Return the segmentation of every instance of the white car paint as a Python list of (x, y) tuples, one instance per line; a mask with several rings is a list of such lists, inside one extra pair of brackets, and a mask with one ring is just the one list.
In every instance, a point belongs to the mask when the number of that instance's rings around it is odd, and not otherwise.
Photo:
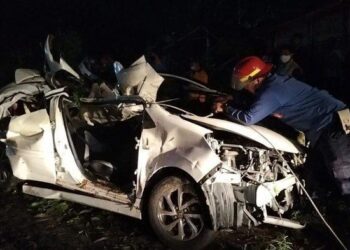
[(40, 72), (32, 69), (17, 69), (15, 72), (15, 83), (18, 84), (22, 83), (39, 82), (43, 82), (46, 80), (41, 76)]
[(164, 78), (157, 73), (146, 60), (144, 56), (143, 56), (136, 60), (130, 67), (120, 70), (116, 76), (121, 89), (123, 95), (132, 95), (136, 94), (142, 97), (145, 101), (149, 102), (153, 102), (156, 100), (156, 96), (158, 89), (162, 82), (163, 82)]
[(141, 219), (141, 213), (139, 209), (135, 207), (128, 204), (118, 203), (114, 201), (102, 199), (75, 193), (55, 190), (49, 189), (47, 188), (35, 187), (28, 185), (23, 185), (23, 192), (31, 195), (41, 197), (47, 199), (66, 200), (102, 209), (126, 215), (134, 218)]
[(54, 141), (55, 147), (60, 159), (58, 173), (58, 180), (64, 180), (69, 183), (73, 184), (82, 183), (86, 178), (81, 171), (78, 166), (77, 160), (73, 155), (71, 146), (68, 140), (67, 133), (64, 123), (62, 111), (59, 107), (59, 104), (61, 96), (54, 96), (51, 101), (52, 110), (50, 112), (55, 122), (54, 137)]
[(0, 118), (7, 117), (5, 116), (10, 116), (10, 112), (9, 109), (20, 100), (30, 100), (36, 95), (40, 93), (45, 93), (51, 90), (50, 89), (50, 88), (46, 85), (41, 82), (32, 82), (30, 83), (11, 83), (0, 89)]
[(17, 117), (12, 118), (10, 122), (7, 134), (7, 147), (6, 152), (11, 164), (14, 176), (20, 179), (27, 180), (41, 181), (49, 183), (56, 183), (56, 175), (54, 150), (52, 130), (47, 110), (43, 109)]
[(193, 177), (196, 182), (202, 178), (210, 171), (221, 163), (220, 159), (210, 147), (204, 137), (207, 134), (211, 133), (212, 131), (183, 119), (176, 115), (170, 113), (157, 104), (152, 104), (146, 111), (155, 123), (155, 128), (147, 128), (143, 130), (140, 142), (138, 174), (140, 188), (137, 193), (140, 194), (147, 180), (151, 178), (158, 170), (168, 167), (175, 167), (183, 170)]
[(299, 153), (299, 151), (293, 143), (286, 138), (279, 134), (269, 129), (257, 125), (253, 125), (247, 126), (232, 122), (224, 120), (213, 118), (204, 117), (188, 115), (182, 115), (187, 119), (198, 122), (211, 127), (215, 129), (222, 130), (236, 134), (247, 138), (260, 143), (266, 147), (292, 153)]
[(65, 60), (61, 57), (60, 57), (58, 62), (55, 61), (51, 52), (52, 48), (51, 47), (51, 41), (53, 38), (53, 37), (49, 35), (46, 40), (44, 48), (45, 55), (46, 61), (52, 74), (56, 73), (57, 71), (64, 70), (68, 72), (74, 76), (78, 79), (80, 78), (79, 74), (71, 68)]

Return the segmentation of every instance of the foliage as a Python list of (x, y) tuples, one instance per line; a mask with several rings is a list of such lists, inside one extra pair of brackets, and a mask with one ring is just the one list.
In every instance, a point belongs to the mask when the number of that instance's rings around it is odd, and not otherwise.
[(276, 238), (270, 242), (270, 243), (267, 248), (269, 250), (292, 250), (293, 243), (289, 241), (289, 239), (287, 235), (282, 234), (278, 234)]

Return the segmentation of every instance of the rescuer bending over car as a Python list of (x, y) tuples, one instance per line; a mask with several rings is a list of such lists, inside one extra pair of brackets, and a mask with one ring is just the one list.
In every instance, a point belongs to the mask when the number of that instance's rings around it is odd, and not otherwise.
[(322, 160), (318, 162), (319, 165), (322, 161), (337, 184), (338, 190), (344, 195), (350, 195), (350, 115), (349, 110), (344, 103), (330, 95), (328, 92), (310, 86), (289, 76), (282, 76), (272, 72), (272, 64), (268, 64), (259, 58), (254, 56), (243, 58), (233, 69), (232, 86), (235, 90), (240, 90), (245, 89), (255, 95), (255, 100), (249, 108), (244, 110), (236, 108), (227, 101), (219, 101), (214, 104), (213, 109), (215, 113), (219, 113), (224, 112), (232, 119), (238, 120), (248, 125), (254, 124), (260, 121), (266, 117), (272, 115), (282, 120), (283, 122), (297, 130), (304, 132), (306, 137), (310, 142), (311, 152), (317, 153)]

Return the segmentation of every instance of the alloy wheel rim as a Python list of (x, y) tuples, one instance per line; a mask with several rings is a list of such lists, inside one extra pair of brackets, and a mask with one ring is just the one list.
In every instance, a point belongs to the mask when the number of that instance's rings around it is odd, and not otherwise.
[(204, 226), (203, 217), (201, 211), (200, 203), (194, 191), (186, 187), (186, 184), (181, 186), (173, 189), (169, 192), (162, 195), (159, 201), (158, 206), (158, 218), (162, 227), (167, 234), (174, 239), (183, 241), (190, 240), (198, 236), (202, 230)]

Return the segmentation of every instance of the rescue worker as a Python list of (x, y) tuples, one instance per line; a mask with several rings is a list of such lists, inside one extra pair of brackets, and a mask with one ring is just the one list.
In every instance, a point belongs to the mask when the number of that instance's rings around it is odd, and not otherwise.
[[(257, 123), (266, 117), (272, 115), (282, 120), (283, 122), (297, 130), (304, 132), (306, 137), (310, 142), (311, 152), (317, 153), (322, 160), (318, 159), (318, 168), (323, 161), (337, 185), (338, 189), (343, 195), (350, 195), (350, 133), (350, 122), (342, 122), (340, 121), (350, 119), (350, 113), (345, 104), (332, 96), (327, 92), (310, 86), (287, 75), (282, 76), (272, 72), (272, 64), (265, 63), (262, 59), (252, 56), (243, 59), (236, 64), (233, 71), (233, 76), (232, 87), (237, 90), (245, 89), (254, 95), (255, 99), (253, 103), (246, 109), (237, 109), (228, 102), (222, 101), (216, 102), (213, 107), (215, 113), (225, 112), (228, 117), (242, 122), (248, 125)], [(338, 112), (342, 112), (340, 116)]]
[[(190, 70), (189, 77), (194, 80), (204, 85), (208, 85), (208, 75), (206, 71), (198, 61), (194, 60), (195, 61), (191, 61), (190, 66)], [(196, 93), (192, 93), (191, 92), (190, 97), (192, 100), (197, 100), (198, 102), (203, 104), (206, 103), (207, 99), (206, 95)]]
[(287, 75), (295, 77), (293, 78), (301, 79), (303, 74), (303, 70), (302, 69), (299, 65), (293, 58), (293, 54), (290, 49), (286, 47), (282, 49), (280, 55), (280, 59), (279, 57), (280, 62), (277, 67), (276, 72), (277, 73), (281, 75)]

